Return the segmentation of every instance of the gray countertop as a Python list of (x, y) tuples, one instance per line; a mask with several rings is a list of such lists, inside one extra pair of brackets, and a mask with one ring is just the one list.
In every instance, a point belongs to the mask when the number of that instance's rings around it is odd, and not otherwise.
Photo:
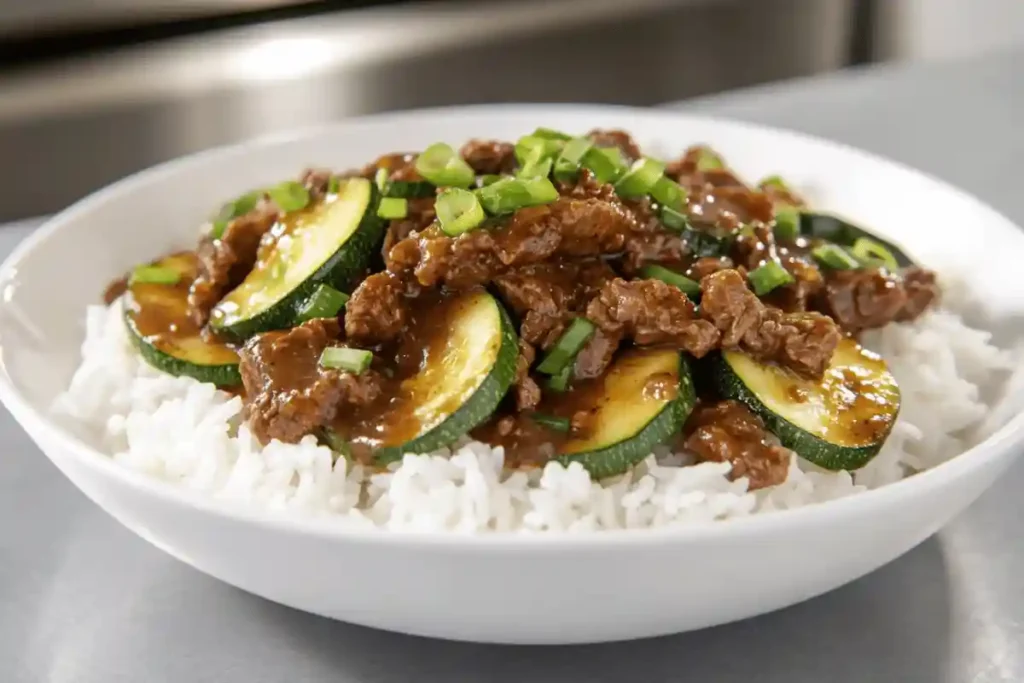
[[(378, 632), (301, 614), (225, 586), (166, 556), (114, 522), (63, 479), (5, 412), (0, 417), (0, 678), (4, 682), (149, 683), (391, 682), (508, 681), (724, 681), (776, 683), (953, 682), (991, 683), (1024, 681), (1024, 546), (1017, 529), (1024, 512), (1024, 461), (941, 533), (882, 570), (820, 598), (761, 618), (690, 634), (624, 644), (554, 648), (508, 648), (439, 642)], [(917, 166), (965, 188), (1024, 225), (1024, 194), (1018, 186), (1024, 160), (1024, 81), (1024, 50), (959, 63), (878, 69), (763, 88), (672, 106), (797, 129), (847, 142)], [(5, 254), (34, 226), (27, 224), (0, 229), (0, 253)]]

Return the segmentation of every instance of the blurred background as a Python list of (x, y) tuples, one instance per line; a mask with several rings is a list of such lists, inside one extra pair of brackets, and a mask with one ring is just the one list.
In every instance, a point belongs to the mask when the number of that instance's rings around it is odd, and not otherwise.
[(279, 130), (378, 111), (447, 104), (526, 101), (599, 102), (652, 105), (746, 86), (886, 61), (946, 59), (992, 49), (1024, 39), (1024, 0), (326, 0), (0, 0), (0, 221), (50, 213), (106, 183), (151, 164), (197, 150)]

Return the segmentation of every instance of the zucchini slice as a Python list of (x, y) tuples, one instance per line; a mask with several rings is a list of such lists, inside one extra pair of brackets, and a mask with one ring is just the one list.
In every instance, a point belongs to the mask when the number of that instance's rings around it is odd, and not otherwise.
[(174, 375), (192, 377), (203, 382), (210, 382), (220, 386), (240, 386), (239, 358), (235, 350), (226, 344), (204, 338), (200, 328), (190, 319), (187, 303), (189, 288), (197, 273), (198, 263), (195, 252), (183, 252), (166, 257), (151, 266), (178, 274), (178, 282), (169, 283), (133, 281), (129, 286), (123, 299), (123, 316), (130, 339), (146, 362), (159, 370)]
[(802, 210), (800, 214), (800, 232), (802, 236), (821, 239), (846, 247), (854, 245), (858, 239), (867, 238), (884, 246), (892, 255), (900, 267), (907, 267), (915, 264), (914, 260), (900, 247), (836, 215)]
[(829, 470), (855, 470), (864, 466), (878, 453), (891, 430), (900, 409), (900, 393), (897, 383), (880, 356), (863, 348), (852, 339), (844, 337), (835, 351), (831, 363), (820, 381), (806, 380), (778, 366), (759, 363), (741, 352), (725, 351), (712, 360), (711, 376), (722, 396), (740, 401), (761, 417), (783, 445), (814, 464)]
[(596, 480), (623, 473), (647, 457), (653, 449), (679, 432), (696, 402), (694, 386), (685, 357), (677, 351), (660, 349), (632, 350), (620, 354), (602, 378), (582, 382), (564, 394), (555, 398), (553, 406), (542, 405), (542, 410), (570, 418), (579, 411), (589, 411), (591, 428), (581, 437), (572, 437), (560, 445), (555, 459), (566, 465), (572, 462), (580, 462)]
[(383, 465), (400, 459), (404, 454), (430, 452), (449, 445), (491, 416), (507, 392), (514, 379), (518, 354), (518, 339), (508, 315), (494, 297), (481, 289), (442, 300), (439, 306), (424, 307), (407, 333), (415, 351), (409, 356), (422, 358), (416, 371), (403, 378), (397, 376), (385, 389), (388, 401), (384, 407), (378, 402), (363, 410), (340, 416), (331, 429), (351, 443), (355, 452), (371, 450), (374, 462)]
[(211, 312), (210, 327), (219, 335), (233, 341), (242, 341), (258, 332), (289, 327), (296, 322), (298, 310), (319, 284), (326, 284), (346, 293), (353, 278), (364, 270), (383, 237), (385, 222), (375, 215), (380, 193), (373, 183), (363, 177), (342, 180), (337, 193), (305, 209), (287, 214), (271, 231), (275, 241), (261, 245), (257, 264), (242, 283), (219, 302)]

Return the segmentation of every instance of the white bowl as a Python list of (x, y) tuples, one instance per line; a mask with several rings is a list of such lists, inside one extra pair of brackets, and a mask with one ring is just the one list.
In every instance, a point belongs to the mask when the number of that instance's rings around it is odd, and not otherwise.
[(938, 268), (978, 263), (971, 285), (989, 301), (986, 312), (1012, 333), (1024, 310), (1024, 278), (1008, 278), (1024, 264), (1024, 237), (1010, 222), (965, 194), (912, 170), (839, 145), (779, 131), (676, 114), (618, 108), (529, 106), (438, 110), (375, 117), (196, 155), (145, 171), (97, 193), (57, 216), (16, 250), (0, 270), (4, 304), (0, 312), (0, 398), (45, 453), (87, 496), (137, 534), (193, 567), (240, 588), (295, 608), (351, 622), (401, 632), (464, 640), (512, 643), (580, 643), (652, 636), (705, 627), (774, 610), (831, 590), (887, 563), (927, 538), (974, 500), (1006, 469), (1024, 440), (1024, 420), (1018, 415), (984, 442), (946, 464), (893, 485), (829, 503), (698, 527), (575, 535), (420, 536), (397, 532), (342, 530), (330, 524), (235, 508), (130, 472), (65, 431), (48, 416), (52, 400), (64, 388), (78, 360), (84, 306), (96, 302), (107, 280), (138, 262), (193, 242), (197, 227), (214, 205), (251, 187), (292, 176), (308, 164), (353, 168), (385, 151), (417, 149), (439, 139), (455, 142), (474, 136), (513, 139), (539, 125), (581, 132), (597, 126), (630, 129), (647, 148), (670, 155), (697, 141), (710, 142), (744, 175), (753, 179), (774, 172), (816, 187), (816, 203), (855, 218), (906, 245), (925, 264)]

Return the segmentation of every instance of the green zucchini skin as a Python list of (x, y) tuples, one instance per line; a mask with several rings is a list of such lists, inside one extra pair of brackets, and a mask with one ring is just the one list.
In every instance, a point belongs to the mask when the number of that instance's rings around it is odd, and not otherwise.
[(915, 266), (915, 261), (900, 247), (840, 217), (830, 214), (801, 210), (800, 215), (800, 232), (802, 236), (822, 239), (846, 247), (852, 246), (858, 238), (865, 237), (875, 241), (887, 248), (893, 255), (901, 267)]
[(460, 407), (431, 429), (401, 444), (379, 448), (374, 454), (375, 464), (384, 465), (400, 460), (407, 453), (428, 453), (448, 446), (487, 420), (495, 411), (512, 384), (516, 373), (516, 364), (518, 356), (518, 338), (512, 321), (503, 307), (493, 296), (485, 294), (498, 311), (498, 329), (493, 332), (500, 336), (500, 345), (490, 371)]
[[(889, 415), (888, 428), (879, 431), (876, 438), (863, 445), (845, 445), (831, 442), (798, 425), (769, 408), (761, 396), (748, 385), (730, 363), (726, 352), (715, 354), (707, 358), (708, 375), (720, 396), (741, 402), (762, 419), (769, 431), (777, 436), (782, 444), (806, 460), (822, 468), (833, 471), (853, 471), (864, 467), (878, 454), (890, 432), (899, 410), (898, 388), (896, 388), (896, 401)], [(894, 379), (886, 372), (891, 387), (896, 387)]]
[[(636, 426), (636, 431), (625, 435), (618, 441), (592, 449), (586, 448), (565, 453), (564, 449), (577, 447), (571, 440), (554, 459), (566, 466), (577, 461), (590, 473), (591, 477), (598, 480), (622, 474), (649, 456), (654, 448), (679, 433), (696, 403), (696, 394), (688, 363), (684, 355), (675, 351), (651, 350), (636, 353), (653, 354), (671, 353), (677, 358), (678, 385), (676, 396), (666, 401), (659, 411), (645, 422)], [(630, 397), (619, 397), (620, 402), (630, 403)], [(616, 365), (622, 362), (620, 358), (608, 372), (613, 372)], [(641, 396), (632, 397), (633, 402), (640, 402)]]
[[(122, 315), (129, 339), (147, 364), (163, 372), (177, 376), (186, 376), (223, 387), (237, 386), (242, 384), (237, 353), (231, 348), (219, 342), (206, 340), (189, 316), (187, 300), (189, 287), (196, 274), (197, 261), (193, 252), (169, 255), (153, 265), (177, 271), (182, 279), (176, 284), (130, 284), (122, 301)], [(159, 319), (176, 326), (176, 333), (166, 329), (142, 331), (139, 320), (146, 309), (152, 306), (160, 308)]]
[(292, 327), (298, 324), (299, 310), (318, 285), (326, 284), (342, 292), (349, 293), (352, 282), (367, 266), (382, 242), (387, 222), (376, 215), (381, 195), (377, 187), (371, 182), (362, 178), (352, 178), (346, 180), (340, 192), (362, 189), (369, 194), (357, 228), (334, 252), (328, 255), (316, 271), (267, 308), (245, 317), (230, 319), (225, 323), (222, 307), (226, 299), (221, 301), (214, 309), (209, 325), (218, 336), (240, 344), (250, 337), (261, 332)]
[(415, 199), (432, 197), (436, 195), (437, 187), (428, 181), (421, 180), (419, 181), (389, 181), (385, 189), (385, 196), (391, 197), (411, 199)]

